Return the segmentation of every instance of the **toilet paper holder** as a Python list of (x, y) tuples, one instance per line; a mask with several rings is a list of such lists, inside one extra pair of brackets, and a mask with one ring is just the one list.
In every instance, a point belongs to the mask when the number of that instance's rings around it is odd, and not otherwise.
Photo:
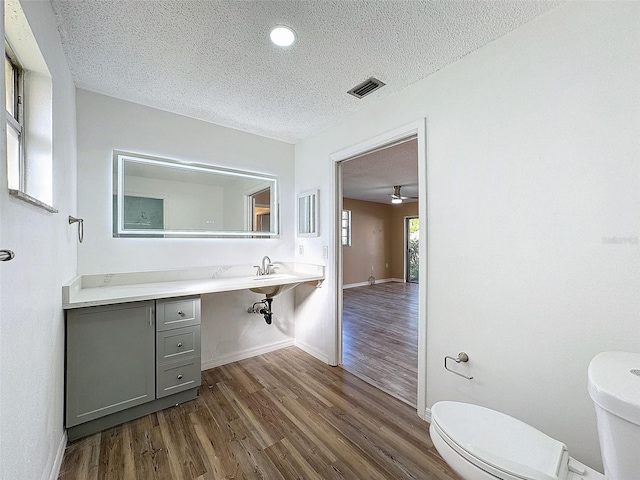
[(464, 352), (460, 352), (457, 357), (445, 356), (444, 361), (444, 366), (446, 370), (457, 375), (469, 380), (473, 379), (473, 376), (469, 377), (453, 370), (449, 368), (447, 364), (447, 360), (450, 359), (458, 363), (465, 363), (469, 361), (468, 355)]

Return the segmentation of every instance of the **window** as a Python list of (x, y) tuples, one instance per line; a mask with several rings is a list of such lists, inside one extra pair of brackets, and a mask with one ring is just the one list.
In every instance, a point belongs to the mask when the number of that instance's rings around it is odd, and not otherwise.
[(4, 0), (5, 36), (5, 83), (7, 186), (12, 196), (53, 213), (57, 211), (53, 207), (53, 86), (51, 74), (23, 11), (19, 0)]
[(341, 237), (343, 246), (351, 246), (351, 210), (342, 210), (341, 227)]
[(24, 176), (22, 173), (24, 169), (23, 159), (24, 151), (23, 139), (24, 115), (22, 105), (23, 77), (23, 71), (8, 43), (5, 42), (5, 71), (6, 105), (6, 118), (8, 185), (9, 189), (20, 191), (24, 191)]

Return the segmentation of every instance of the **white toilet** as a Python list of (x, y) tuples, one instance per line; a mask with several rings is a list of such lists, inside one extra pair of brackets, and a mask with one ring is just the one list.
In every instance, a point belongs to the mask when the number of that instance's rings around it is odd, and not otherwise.
[(589, 365), (588, 378), (589, 393), (595, 404), (599, 437), (605, 471), (603, 475), (570, 457), (566, 446), (525, 423), (507, 415), (476, 405), (447, 401), (438, 402), (432, 406), (430, 432), (433, 443), (444, 460), (465, 480), (640, 480), (640, 354), (620, 352), (605, 352), (596, 356)]

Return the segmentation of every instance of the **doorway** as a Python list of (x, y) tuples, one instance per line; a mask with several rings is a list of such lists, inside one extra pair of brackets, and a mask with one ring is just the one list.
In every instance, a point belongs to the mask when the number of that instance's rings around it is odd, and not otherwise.
[[(424, 118), (402, 126), (351, 145), (330, 155), (330, 160), (334, 163), (333, 176), (334, 211), (332, 228), (336, 254), (336, 259), (332, 269), (335, 289), (331, 295), (335, 300), (335, 320), (332, 324), (333, 340), (327, 361), (332, 365), (343, 365), (342, 339), (343, 309), (343, 257), (341, 231), (343, 203), (341, 170), (342, 162), (375, 150), (412, 136), (416, 137), (418, 145), (418, 191), (419, 217), (427, 219), (427, 188), (426, 129), (426, 120)], [(424, 220), (419, 237), (419, 247), (422, 254), (419, 259), (419, 275), (422, 280), (418, 292), (418, 337), (417, 414), (422, 418), (428, 418), (426, 391), (427, 353), (427, 310), (426, 306), (428, 293), (427, 272), (427, 229)]]
[[(342, 366), (346, 370), (379, 389), (414, 407), (417, 403), (418, 363), (418, 304), (419, 292), (417, 284), (418, 270), (419, 231), (417, 227), (418, 209), (418, 143), (415, 135), (342, 162), (340, 171), (342, 190), (342, 276), (343, 280), (342, 337)], [(413, 273), (407, 261), (407, 244), (413, 247)], [(412, 282), (407, 282), (405, 272), (412, 273)]]

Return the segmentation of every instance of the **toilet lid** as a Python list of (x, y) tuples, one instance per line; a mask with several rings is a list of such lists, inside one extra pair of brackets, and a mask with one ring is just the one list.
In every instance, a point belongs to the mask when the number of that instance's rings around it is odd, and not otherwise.
[(448, 444), (462, 456), (484, 470), (502, 479), (547, 480), (557, 480), (565, 477), (569, 458), (566, 446), (529, 425), (507, 415), (482, 407), (464, 403), (446, 401), (436, 403), (431, 409), (433, 425)]
[(590, 363), (588, 370), (588, 390), (593, 401), (604, 409), (636, 425), (640, 425), (640, 354), (625, 352), (604, 352), (595, 356)]

